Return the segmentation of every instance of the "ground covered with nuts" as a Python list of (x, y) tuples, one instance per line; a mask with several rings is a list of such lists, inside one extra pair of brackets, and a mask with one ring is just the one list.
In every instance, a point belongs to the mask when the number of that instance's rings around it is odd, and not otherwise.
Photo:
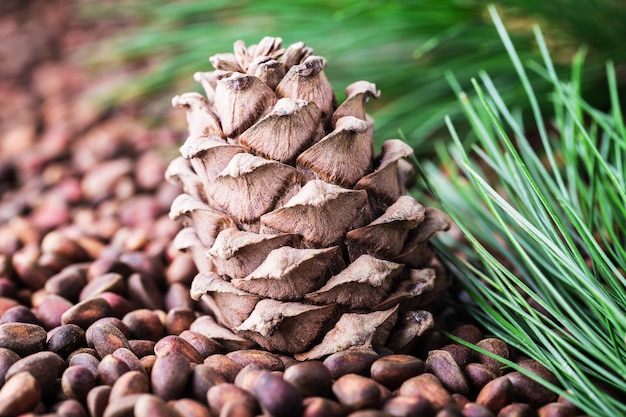
[(190, 299), (189, 288), (196, 271), (190, 255), (175, 251), (172, 242), (181, 225), (168, 218), (170, 203), (181, 190), (163, 180), (165, 168), (177, 150), (184, 127), (169, 123), (167, 129), (150, 127), (135, 116), (133, 107), (105, 112), (89, 99), (88, 90), (107, 88), (109, 78), (96, 78), (66, 57), (75, 45), (95, 39), (111, 28), (84, 28), (74, 24), (66, 1), (0, 2), (0, 167), (0, 416), (29, 415), (93, 416), (393, 416), (540, 417), (580, 415), (580, 411), (519, 372), (508, 369), (499, 362), (446, 339), (443, 330), (520, 364), (525, 368), (556, 383), (551, 375), (536, 362), (520, 356), (502, 341), (488, 336), (450, 305), (434, 306), (436, 327), (403, 352), (349, 350), (334, 354), (321, 361), (299, 362), (288, 356), (267, 352), (222, 335), (203, 304)]

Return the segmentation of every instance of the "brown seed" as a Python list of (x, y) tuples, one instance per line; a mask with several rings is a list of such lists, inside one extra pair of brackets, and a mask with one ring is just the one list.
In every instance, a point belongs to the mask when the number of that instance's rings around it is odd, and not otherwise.
[(209, 366), (202, 364), (198, 364), (193, 367), (190, 374), (187, 386), (187, 390), (190, 396), (201, 403), (206, 403), (206, 396), (209, 389), (214, 386), (226, 382), (223, 377), (212, 370)]
[(208, 357), (204, 360), (204, 364), (208, 366), (215, 372), (223, 377), (225, 381), (229, 383), (233, 383), (237, 375), (243, 368), (242, 366), (227, 356), (222, 354), (215, 354)]
[(253, 392), (253, 387), (256, 380), (259, 375), (263, 372), (268, 372), (253, 364), (250, 364), (243, 367), (242, 369), (237, 375), (234, 381), (234, 384), (250, 392)]
[(308, 397), (303, 400), (304, 410), (301, 417), (343, 417), (345, 414), (345, 410), (338, 402), (322, 397)]
[(88, 417), (87, 412), (83, 406), (80, 402), (74, 399), (68, 399), (56, 404), (52, 408), (52, 410), (55, 411), (57, 416), (70, 417)]
[(458, 393), (466, 396), (469, 392), (469, 385), (461, 369), (453, 357), (448, 351), (440, 350), (434, 350), (429, 353), (425, 364), (427, 371), (433, 373), (440, 381), (443, 386), (451, 392)]
[(43, 194), (43, 203), (36, 208), (30, 216), (30, 219), (38, 229), (45, 229), (58, 227), (70, 220), (69, 208), (66, 202), (54, 196), (53, 192)]
[(280, 358), (284, 365), (285, 369), (296, 364), (302, 363), (303, 362), (299, 361), (293, 357), (293, 355), (278, 353), (278, 357)]
[(78, 236), (75, 240), (87, 253), (90, 259), (97, 259), (101, 254), (106, 245), (103, 242), (95, 237), (84, 235)]
[(452, 396), (453, 399), (458, 408), (462, 410), (465, 405), (471, 402), (470, 401), (466, 396), (457, 393), (453, 393)]
[(242, 406), (242, 410), (246, 410), (252, 413), (253, 417), (259, 410), (257, 399), (249, 392), (230, 383), (225, 383), (216, 385), (210, 388), (207, 393), (207, 401), (210, 410), (213, 415), (218, 416), (223, 416), (223, 409), (229, 404), (238, 404)]
[(95, 323), (88, 328), (87, 333), (87, 340), (95, 349), (101, 358), (111, 354), (119, 348), (123, 348), (130, 349), (130, 345), (125, 335), (116, 327), (114, 325), (107, 322), (103, 322), (99, 323)]
[(466, 404), (463, 408), (463, 415), (466, 417), (495, 417), (495, 415), (492, 411), (485, 407), (479, 404), (470, 402)]
[(148, 375), (151, 375), (151, 373), (157, 358), (156, 355), (149, 355), (142, 357), (140, 360), (141, 363)]
[(469, 363), (465, 368), (465, 374), (470, 384), (474, 389), (479, 390), (484, 386), (490, 381), (498, 377), (497, 373), (489, 367), (483, 364), (477, 363)]
[(353, 410), (359, 410), (367, 408), (374, 408), (378, 406), (380, 401), (381, 392), (375, 381), (360, 375), (354, 374), (346, 374), (335, 381), (332, 387), (333, 392), (340, 403), (348, 409)]
[(383, 385), (375, 381), (374, 381), (378, 387), (380, 392), (380, 403), (383, 404), (394, 396), (394, 393), (389, 389)]
[(61, 384), (63, 392), (69, 399), (74, 399), (83, 402), (85, 401), (90, 390), (96, 386), (96, 379), (95, 375), (90, 368), (80, 365), (76, 366), (69, 366), (63, 373), (61, 380)]
[[(13, 298), (2, 297), (0, 297), (0, 314), (2, 314), (7, 310), (20, 304)], [(27, 298), (29, 297), (24, 297)]]
[(529, 404), (523, 403), (513, 403), (508, 405), (501, 409), (497, 416), (498, 417), (532, 417), (536, 415), (535, 411), (533, 409)]
[[(509, 359), (509, 352), (508, 347), (504, 341), (494, 338), (487, 338), (478, 342), (477, 346), (505, 359)], [(503, 365), (500, 361), (496, 359), (481, 353), (475, 352), (475, 358), (477, 362), (482, 363), (489, 367), (500, 374)]]
[(329, 370), (321, 361), (309, 361), (297, 363), (285, 369), (283, 379), (288, 382), (298, 389), (303, 397), (329, 397), (332, 391), (332, 378)]
[(38, 266), (45, 270), (49, 271), (50, 275), (60, 271), (71, 264), (71, 261), (63, 257), (56, 254), (50, 253), (42, 253), (38, 260)]
[(80, 348), (87, 347), (87, 344), (84, 330), (74, 324), (67, 324), (54, 328), (47, 333), (47, 350), (57, 353), (61, 357), (66, 358), (71, 353)]
[(11, 366), (20, 359), (19, 355), (11, 350), (4, 348), (0, 348), (0, 385), (5, 381), (5, 377), (6, 373)]
[(173, 308), (168, 311), (165, 322), (166, 331), (170, 334), (174, 335), (178, 335), (185, 330), (188, 330), (191, 324), (196, 319), (196, 315), (194, 311), (190, 308), (184, 307), (176, 307), (178, 308)]
[[(227, 403), (223, 406), (219, 415), (221, 417), (253, 417), (257, 416), (257, 412), (250, 405), (246, 403), (242, 403), (233, 401)], [(258, 404), (254, 406), (258, 408)]]
[[(45, 298), (51, 294), (47, 294), (44, 289), (35, 290), (35, 291), (28, 289), (20, 289), (16, 295), (16, 299), (21, 301), (21, 304), (28, 304), (25, 301), (30, 299), (30, 303), (33, 308), (37, 308)], [(3, 309), (3, 314), (7, 309)]]
[(552, 372), (551, 372), (537, 361), (532, 359), (522, 358), (517, 361), (517, 364), (526, 369), (539, 376), (539, 377), (548, 381), (556, 385), (560, 383)]
[(4, 277), (11, 275), (9, 257), (4, 254), (0, 254), (0, 297), (15, 298), (16, 294), (15, 284), (9, 279)]
[(433, 407), (429, 401), (422, 397), (396, 396), (385, 402), (382, 410), (395, 417), (396, 416), (419, 417), (421, 416), (432, 415), (434, 411)]
[(128, 291), (131, 300), (144, 308), (152, 310), (160, 310), (164, 309), (163, 297), (159, 289), (152, 278), (140, 273), (134, 273), (127, 279)]
[(286, 381), (281, 377), (268, 371), (262, 371), (255, 380), (253, 388), (254, 393), (262, 409), (267, 413), (276, 417), (287, 417), (301, 414), (302, 410), (302, 397), (297, 389)]
[(87, 270), (87, 264), (83, 264), (79, 263), (70, 265), (61, 270), (60, 272), (54, 275), (47, 280), (44, 289), (49, 293), (58, 295), (70, 301), (77, 301), (81, 290), (85, 286), (87, 282), (86, 274)]
[(63, 297), (53, 294), (48, 294), (33, 310), (42, 323), (44, 328), (48, 330), (62, 325), (62, 318), (66, 311), (73, 307), (72, 303)]
[[(5, 297), (0, 297), (0, 314), (2, 314), (7, 310), (18, 305), (19, 305), (18, 301), (15, 300), (17, 299)], [(16, 295), (17, 298), (20, 295)], [(24, 297), (27, 298), (29, 297)]]
[(558, 395), (552, 392), (552, 391), (519, 372), (515, 371), (507, 374), (505, 376), (511, 383), (513, 387), (513, 396), (521, 402), (525, 402), (536, 408), (538, 408), (547, 403), (555, 401)]
[(108, 404), (111, 387), (106, 385), (99, 385), (89, 391), (86, 402), (87, 408), (91, 417), (102, 417), (105, 409)]
[(409, 379), (402, 384), (399, 389), (399, 395), (411, 397), (422, 397), (428, 400), (433, 406), (437, 410), (447, 407), (452, 406), (454, 403), (452, 396), (441, 384), (437, 377), (429, 373), (425, 373)]
[[(147, 231), (143, 229), (130, 229), (122, 233), (126, 233), (126, 237), (124, 243), (124, 251), (128, 251), (132, 252), (136, 251), (140, 251), (146, 247), (149, 242), (150, 238)], [(124, 207), (120, 213), (122, 217), (126, 217), (124, 212), (129, 210)], [(120, 230), (118, 233), (122, 232)], [(114, 239), (118, 238), (116, 236)]]
[(110, 292), (120, 294), (124, 294), (126, 289), (126, 284), (124, 278), (120, 273), (110, 272), (91, 279), (82, 289), (79, 296), (79, 301), (84, 301), (88, 299), (96, 297), (105, 292)]
[(24, 323), (33, 324), (41, 326), (42, 324), (37, 316), (27, 307), (23, 305), (17, 305), (6, 310), (0, 317), (0, 324), (9, 323)]
[(130, 302), (125, 298), (118, 294), (111, 292), (103, 292), (98, 295), (98, 297), (104, 299), (111, 307), (113, 316), (120, 319), (133, 310), (133, 307)]
[(400, 354), (394, 354), (382, 357), (373, 362), (370, 368), (370, 373), (372, 378), (392, 390), (398, 388), (405, 380), (423, 373), (425, 369), (425, 365), (423, 361), (413, 356)]
[(472, 355), (472, 351), (468, 347), (458, 344), (449, 344), (442, 347), (441, 349), (450, 353), (454, 359), (461, 369), (465, 368), (469, 363)]
[(178, 417), (180, 416), (161, 399), (157, 395), (144, 394), (138, 398), (134, 408), (134, 417)]
[(87, 254), (83, 248), (74, 240), (69, 237), (61, 231), (51, 231), (44, 236), (41, 243), (41, 250), (45, 253), (53, 253), (75, 262), (85, 261), (88, 257)]
[[(135, 271), (144, 277), (146, 281), (153, 285), (159, 295), (159, 299), (162, 295), (159, 288), (164, 282), (163, 272), (165, 268), (161, 259), (162, 252), (157, 250), (155, 254), (148, 250), (143, 251), (125, 251), (119, 256), (120, 261), (130, 266)], [(143, 202), (147, 202), (149, 206), (154, 204), (153, 200), (148, 198), (143, 198)], [(152, 309), (163, 309), (163, 307), (156, 307)], [(134, 201), (142, 201), (137, 199)]]
[(177, 253), (173, 260), (168, 266), (165, 273), (167, 282), (171, 284), (180, 283), (190, 285), (197, 272), (197, 268), (194, 263), (192, 255), (187, 253)]
[(123, 317), (123, 321), (129, 328), (134, 339), (140, 339), (151, 340), (157, 342), (165, 333), (165, 328), (158, 314), (154, 311), (146, 309), (137, 309), (130, 312)]
[(452, 332), (452, 334), (472, 344), (476, 344), (484, 338), (482, 331), (477, 327), (471, 324), (465, 324), (455, 328)]
[(150, 393), (150, 382), (145, 372), (142, 367), (142, 371), (129, 371), (120, 376), (113, 384), (111, 390), (109, 397), (109, 401), (115, 401), (125, 396), (135, 394)]
[(31, 411), (35, 408), (41, 399), (41, 388), (35, 377), (28, 372), (21, 372), (16, 374), (4, 384), (0, 390), (0, 416), (14, 416)]
[[(87, 272), (87, 278), (90, 279), (111, 272), (119, 273), (126, 276), (133, 272), (129, 266), (119, 261), (118, 258), (120, 254), (118, 249), (110, 246), (103, 248), (99, 257), (89, 264)], [(117, 228), (117, 225), (112, 225), (116, 228)]]
[(576, 414), (576, 410), (573, 408), (567, 405), (555, 402), (544, 405), (537, 410), (538, 417), (574, 417)]
[(0, 347), (10, 349), (22, 357), (44, 350), (46, 342), (47, 333), (41, 326), (27, 323), (6, 323), (0, 325)]
[(139, 371), (144, 374), (147, 375), (145, 370), (138, 357), (130, 350), (126, 348), (117, 348), (112, 354), (112, 356), (121, 360), (126, 363), (130, 371)]
[(333, 379), (337, 379), (344, 375), (349, 374), (369, 375), (370, 368), (373, 362), (379, 358), (378, 354), (370, 350), (354, 349), (349, 349), (331, 354), (323, 361), (324, 364), (329, 370)]
[[(192, 399), (186, 398), (181, 398), (181, 399), (169, 401), (168, 404), (180, 417), (212, 417), (212, 416), (206, 405), (201, 402)], [(206, 397), (203, 401), (206, 402)]]
[(84, 329), (86, 329), (97, 320), (113, 314), (110, 306), (103, 298), (92, 298), (79, 303), (70, 308), (61, 315), (61, 324), (75, 324)]
[(190, 330), (183, 330), (179, 335), (180, 337), (188, 342), (198, 351), (202, 357), (206, 359), (210, 355), (221, 352), (223, 349), (221, 345), (216, 341), (198, 333)]
[[(91, 327), (94, 325), (100, 325), (104, 323), (110, 324), (118, 328), (124, 335), (127, 339), (132, 336), (131, 332), (127, 325), (120, 319), (116, 317), (105, 317), (100, 319), (93, 323)], [(88, 343), (91, 343), (91, 339), (89, 329), (88, 327), (86, 334), (87, 339)]]
[(152, 369), (151, 376), (152, 392), (165, 400), (170, 400), (180, 398), (185, 388), (191, 370), (189, 359), (182, 353), (172, 351), (162, 356), (158, 356)]
[(97, 379), (103, 384), (111, 386), (124, 374), (129, 371), (128, 365), (122, 360), (112, 356), (110, 353), (102, 358), (98, 366), (97, 373)]
[(190, 291), (190, 287), (191, 286), (176, 282), (175, 282), (169, 285), (164, 296), (165, 307), (167, 311), (174, 309), (180, 308), (193, 309), (195, 305), (195, 301), (191, 298)]
[(90, 347), (83, 347), (85, 348), (80, 348), (76, 350), (69, 355), (67, 359), (69, 361), (76, 355), (81, 354), (85, 354), (90, 355), (98, 359), (99, 360), (100, 359), (95, 349)]
[(41, 254), (39, 248), (34, 244), (30, 245), (27, 245), (15, 252), (12, 258), (12, 263), (20, 281), (27, 287), (33, 290), (37, 290), (43, 288), (47, 280), (53, 273), (40, 266), (38, 263), (38, 259)]
[(81, 181), (81, 188), (85, 196), (96, 201), (103, 199), (114, 194), (114, 190), (117, 185), (132, 169), (132, 162), (127, 158), (118, 158), (114, 160), (102, 161), (98, 164), (87, 167), (86, 171)]
[(494, 413), (498, 413), (501, 409), (512, 401), (513, 397), (513, 386), (506, 376), (502, 376), (491, 381), (484, 386), (479, 393), (476, 399), (476, 403), (484, 406)]
[(244, 349), (236, 351), (229, 352), (226, 356), (243, 367), (252, 364), (269, 371), (284, 371), (284, 364), (278, 355), (266, 351), (253, 349)]
[(154, 352), (157, 357), (163, 356), (173, 352), (181, 353), (187, 357), (190, 362), (200, 364), (198, 363), (203, 363), (204, 359), (200, 354), (190, 343), (178, 336), (170, 335), (159, 340), (154, 347)]
[(154, 350), (155, 342), (150, 340), (142, 340), (132, 339), (128, 341), (130, 346), (130, 350), (139, 358), (141, 358), (147, 355), (154, 355)]
[(56, 391), (56, 382), (62, 371), (66, 365), (64, 360), (58, 355), (52, 352), (42, 351), (30, 355), (23, 358), (14, 363), (7, 371), (5, 377), (7, 381), (15, 375), (21, 372), (28, 372), (36, 379), (40, 387), (43, 396), (53, 395)]
[(100, 361), (95, 355), (85, 352), (80, 352), (72, 354), (68, 357), (68, 362), (69, 366), (83, 366), (87, 368), (95, 375), (97, 375), (97, 371)]

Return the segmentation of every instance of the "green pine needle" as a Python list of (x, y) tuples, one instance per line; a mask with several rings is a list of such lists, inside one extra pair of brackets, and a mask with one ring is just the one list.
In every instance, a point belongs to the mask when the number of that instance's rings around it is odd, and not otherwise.
[(543, 110), (545, 98), (536, 93), (527, 71), (495, 9), (491, 7), (489, 11), (512, 62), (528, 101), (534, 134), (529, 136), (529, 123), (522, 120), (522, 113), (511, 110), (492, 79), (484, 72), (473, 83), (475, 96), (469, 98), (452, 75), (448, 77), (460, 100), (476, 138), (476, 145), (468, 152), (451, 119), (447, 122), (454, 144), (437, 149), (448, 177), (441, 174), (439, 166), (428, 162), (421, 167), (442, 205), (465, 235), (467, 244), (439, 239), (437, 246), (441, 256), (459, 278), (475, 302), (470, 310), (492, 333), (541, 363), (556, 375), (563, 388), (555, 389), (587, 413), (595, 416), (626, 415), (626, 277), (626, 168), (626, 131), (619, 103), (615, 67), (607, 63), (608, 96), (612, 105), (611, 112), (605, 113), (588, 104), (580, 96), (584, 51), (575, 56), (569, 82), (560, 80), (541, 32), (536, 28), (534, 32), (543, 63), (527, 65), (551, 84), (552, 120), (547, 119)]

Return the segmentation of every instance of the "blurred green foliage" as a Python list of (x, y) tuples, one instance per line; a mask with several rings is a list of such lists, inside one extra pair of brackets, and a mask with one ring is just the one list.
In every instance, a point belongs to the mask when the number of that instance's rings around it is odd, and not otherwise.
[[(353, 81), (364, 79), (375, 83), (382, 92), (382, 97), (368, 108), (376, 120), (376, 137), (379, 143), (386, 139), (401, 136), (415, 148), (418, 154), (430, 151), (433, 137), (449, 137), (442, 121), (447, 114), (463, 129), (462, 111), (445, 77), (446, 71), (451, 71), (464, 87), (469, 87), (472, 78), (481, 70), (486, 70), (501, 87), (501, 95), (510, 103), (524, 105), (517, 97), (523, 95), (487, 11), (485, 2), (478, 0), (307, 0), (288, 2), (273, 0), (154, 1), (124, 0), (103, 3), (95, 0), (83, 0), (79, 5), (82, 19), (124, 19), (129, 23), (114, 38), (103, 40), (104, 48), (95, 62), (100, 67), (142, 64), (142, 70), (113, 94), (114, 102), (139, 99), (166, 100), (173, 94), (192, 89), (199, 90), (192, 79), (193, 72), (211, 70), (208, 57), (216, 53), (232, 51), (232, 42), (241, 38), (248, 44), (256, 43), (265, 35), (282, 37), (285, 45), (301, 40), (328, 59), (327, 74), (341, 101), (344, 88)], [(626, 61), (626, 49), (621, 44), (626, 35), (626, 3), (619, 0), (512, 0), (499, 2), (498, 6), (523, 62), (537, 55), (531, 27), (535, 23), (540, 23), (555, 54), (557, 70), (566, 75), (573, 54), (581, 44), (588, 48), (588, 63), (583, 79), (583, 93), (601, 108), (606, 97), (595, 97), (596, 86), (604, 82), (604, 62), (610, 57), (619, 69)], [(536, 74), (531, 80), (538, 94), (549, 91), (549, 83)]]

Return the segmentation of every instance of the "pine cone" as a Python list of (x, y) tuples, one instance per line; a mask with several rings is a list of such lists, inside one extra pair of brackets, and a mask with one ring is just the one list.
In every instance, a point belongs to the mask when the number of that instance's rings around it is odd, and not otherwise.
[(397, 139), (384, 142), (380, 156), (374, 154), (373, 121), (365, 111), (366, 101), (381, 94), (371, 82), (357, 81), (346, 88), (346, 100), (339, 106), (324, 72), (326, 61), (300, 42), (282, 50), (280, 38), (265, 37), (259, 44), (246, 47), (242, 41), (235, 42), (234, 53), (217, 54), (209, 59), (217, 70), (194, 74), (207, 94), (189, 93), (174, 97), (172, 105), (186, 109), (190, 135), (180, 150), (182, 156), (172, 161), (165, 176), (181, 184), (184, 192), (172, 203), (171, 218), (186, 217), (188, 226), (176, 237), (177, 248), (191, 251), (199, 271), (192, 284), (191, 295), (209, 308), (217, 323), (231, 330), (228, 337), (250, 347), (251, 340), (267, 350), (296, 354), (297, 359), (319, 358), (349, 348), (371, 349), (382, 345), (398, 351), (432, 325), (432, 315), (422, 309), (448, 285), (446, 276), (437, 265), (427, 241), (435, 233), (448, 228), (448, 219), (439, 211), (425, 207), (406, 194), (406, 182), (412, 174), (411, 147)]

